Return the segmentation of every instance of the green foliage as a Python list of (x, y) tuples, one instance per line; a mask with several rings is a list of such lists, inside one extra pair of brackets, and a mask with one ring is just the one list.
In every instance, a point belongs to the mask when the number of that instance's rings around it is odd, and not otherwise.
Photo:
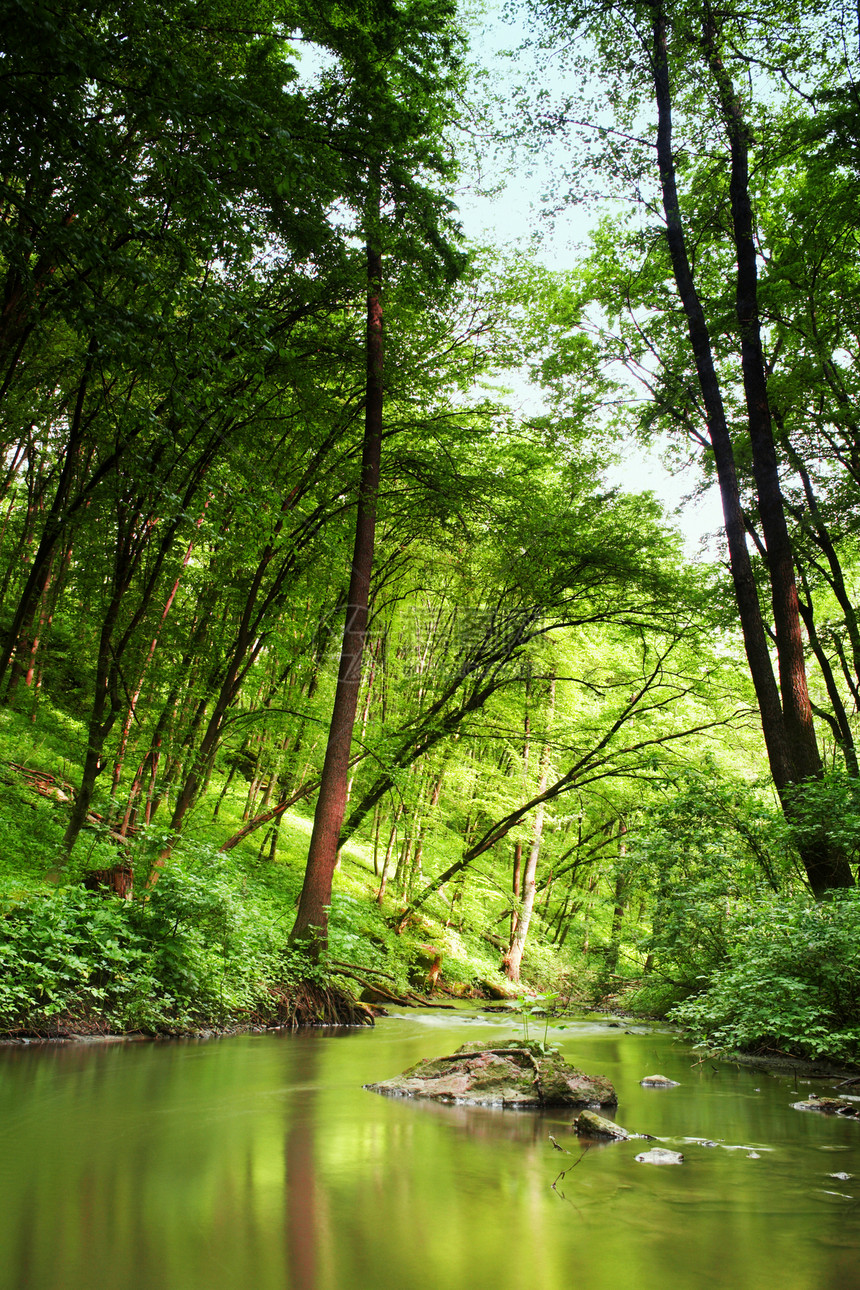
[(689, 772), (665, 790), (632, 840), (626, 864), (627, 880), (646, 895), (651, 909), (651, 930), (639, 944), (653, 977), (631, 1001), (639, 1009), (660, 1011), (699, 987), (700, 977), (724, 961), (730, 949), (734, 916), (766, 888), (778, 889), (792, 867), (783, 817), (754, 787), (721, 777), (713, 764), (709, 774)]
[(831, 770), (819, 780), (806, 783), (796, 791), (791, 802), (790, 814), (783, 826), (788, 845), (800, 850), (805, 846), (823, 844), (840, 850), (853, 866), (860, 860), (860, 780), (839, 770)]
[[(650, 16), (631, 8), (534, 0), (576, 62), (600, 67), (601, 125), (577, 161), (579, 181), (637, 194), (634, 217), (604, 222), (580, 273), (561, 276), (527, 257), (464, 256), (449, 195), (458, 168), (452, 138), (463, 103), (464, 46), (451, 0), (276, 6), (249, 0), (238, 27), (223, 0), (165, 8), (147, 0), (104, 6), (0, 0), (7, 27), (8, 94), (0, 107), (0, 259), (8, 300), (0, 325), (3, 524), (0, 533), (1, 754), (64, 781), (52, 802), (0, 766), (0, 1025), (35, 1027), (51, 1018), (168, 1031), (263, 1015), (269, 987), (322, 978), (325, 970), (286, 946), (307, 849), (306, 818), (272, 821), (225, 856), (214, 849), (244, 821), (303, 790), (310, 813), (331, 709), (360, 461), (365, 233), (377, 238), (385, 256), (386, 429), (372, 617), (343, 858), (331, 907), (331, 965), (386, 974), (400, 991), (426, 975), (419, 940), (439, 945), (448, 982), (496, 978), (510, 925), (512, 847), (530, 843), (541, 746), (547, 746), (550, 781), (524, 981), (548, 993), (573, 977), (580, 998), (619, 989), (619, 973), (644, 974), (635, 1002), (657, 1012), (686, 998), (691, 1026), (753, 1034), (757, 976), (768, 975), (783, 1042), (812, 1049), (853, 1027), (850, 999), (814, 1015), (812, 994), (838, 995), (838, 953), (849, 964), (848, 904), (790, 905), (803, 851), (826, 845), (856, 864), (860, 823), (857, 780), (835, 774), (803, 787), (784, 819), (752, 779), (760, 772), (731, 608), (713, 570), (687, 567), (652, 495), (607, 490), (603, 472), (619, 434), (679, 432), (678, 461), (705, 430), (662, 223), (653, 219), (653, 140), (648, 134)], [(813, 124), (788, 83), (750, 115), (761, 283), (781, 473), (815, 658), (814, 707), (849, 767), (860, 637), (852, 602), (857, 567), (856, 108), (831, 88)], [(730, 419), (743, 426), (723, 124), (696, 76), (695, 7), (669, 13), (681, 216), (695, 234), (696, 271)], [(800, 80), (839, 80), (817, 18), (769, 9), (760, 30), (736, 5), (738, 48), (724, 50), (732, 76), (780, 30)], [(72, 885), (85, 869), (112, 865), (127, 825), (139, 884), (135, 902), (104, 899)], [(427, 890), (426, 921), (397, 937), (369, 860), (371, 845), (396, 909)], [(539, 413), (516, 415), (492, 385), (516, 372), (542, 387)], [(734, 445), (748, 517), (757, 523), (746, 437)], [(550, 135), (583, 113), (536, 111)], [(144, 889), (152, 860), (175, 847), (154, 888)], [(783, 937), (767, 940), (766, 908), (782, 910)], [(744, 971), (749, 1016), (730, 1009)], [(551, 731), (545, 716), (548, 677), (558, 684)], [(283, 33), (313, 54), (302, 63)], [(568, 39), (580, 22), (594, 41)]]
[(93, 1017), (113, 1028), (153, 1030), (184, 1028), (248, 1016), (265, 1004), (265, 986), (296, 973), (297, 965), (284, 962), (287, 911), (253, 892), (223, 857), (198, 847), (196, 856), (172, 863), (146, 898), (127, 902), (70, 886), (9, 902), (3, 914), (0, 942), (0, 1025), (5, 1028), (40, 1028), (46, 1019), (61, 1016), (86, 1024)]
[(134, 906), (133, 920), (150, 950), (152, 969), (160, 983), (165, 1016), (173, 1009), (181, 1021), (189, 1016), (226, 1017), (255, 1007), (260, 1000), (264, 980), (276, 978), (276, 962), (287, 935), (282, 912), (247, 889), (224, 856), (200, 847), (193, 861), (187, 854), (166, 868), (145, 904)]
[(549, 1049), (547, 1043), (548, 1030), (550, 1021), (557, 1006), (560, 996), (558, 992), (544, 992), (534, 996), (528, 995), (518, 996), (517, 1000), (520, 1010), (523, 1027), (523, 1036), (526, 1044), (531, 1043), (529, 1030), (530, 1022), (537, 1022), (536, 1029), (540, 1030), (540, 1021), (543, 1021), (543, 1039), (535, 1045), (546, 1053)]
[(4, 1029), (27, 1028), (31, 1018), (51, 1018), (65, 1012), (78, 1016), (99, 1015), (110, 1023), (135, 1026), (152, 1005), (149, 1001), (159, 985), (150, 965), (147, 946), (132, 922), (126, 905), (71, 886), (56, 893), (35, 896), (4, 911), (0, 939), (0, 1024)]
[(341, 891), (333, 893), (328, 933), (328, 958), (334, 961), (354, 965), (360, 968), (378, 969), (394, 976), (393, 989), (406, 990), (409, 986), (409, 974), (412, 963), (412, 946), (409, 940), (397, 935), (387, 923), (378, 905), (368, 901), (366, 893), (361, 897), (353, 896)]
[(704, 992), (679, 1004), (671, 1015), (701, 1040), (726, 1049), (751, 1049), (778, 1048), (807, 1057), (827, 1056), (854, 1061), (860, 1057), (860, 897), (856, 891), (835, 893), (828, 901), (814, 903), (805, 897), (790, 901), (774, 897), (760, 901), (733, 921), (726, 962), (707, 975)]

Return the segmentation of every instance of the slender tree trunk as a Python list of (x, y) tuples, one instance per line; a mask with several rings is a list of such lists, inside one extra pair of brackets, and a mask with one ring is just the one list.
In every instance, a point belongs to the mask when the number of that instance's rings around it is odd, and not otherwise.
[(627, 825), (622, 817), (618, 823), (618, 864), (615, 875), (613, 916), (610, 934), (610, 951), (609, 962), (613, 972), (617, 969), (621, 940), (621, 935), (627, 899), (628, 878), (625, 870)]
[(519, 903), (521, 895), (522, 877), (522, 867), (523, 845), (519, 840), (515, 845), (514, 850), (512, 880), (512, 891), (514, 902), (511, 910), (509, 943), (512, 944), (516, 933), (519, 917)]
[(97, 662), (94, 696), (88, 722), (87, 746), (80, 786), (75, 796), (71, 814), (63, 842), (64, 849), (70, 853), (86, 820), (93, 797), (97, 777), (102, 767), (101, 757), (105, 741), (113, 725), (116, 714), (111, 703), (110, 682), (112, 664), (111, 641), (120, 606), (122, 590), (116, 590), (102, 624)]
[[(537, 808), (534, 819), (532, 838), (522, 878), (522, 901), (519, 914), (508, 951), (503, 960), (503, 969), (512, 983), (519, 983), (522, 960), (533, 910), (536, 891), (536, 877), (542, 842), (545, 811), (545, 803), (541, 802)], [(548, 736), (541, 755), (538, 795), (544, 793), (547, 787), (550, 758), (550, 744)], [(551, 727), (555, 700), (555, 679), (550, 684), (548, 704), (547, 727)]]
[(377, 500), (380, 476), (383, 420), (383, 323), (381, 297), (382, 263), (375, 236), (378, 227), (379, 209), (378, 198), (368, 234), (367, 261), (366, 388), (364, 442), (350, 583), (336, 692), (298, 915), (290, 936), (291, 943), (305, 943), (315, 955), (325, 949), (332, 884), (346, 804), (351, 743), (361, 682), (361, 665), (367, 624), (375, 535)]
[[(787, 817), (794, 813), (798, 787), (821, 772), (806, 683), (797, 595), (773, 444), (762, 357), (744, 125), (716, 68), (712, 63), (728, 129), (732, 157), (731, 200), (737, 267), (736, 309), (741, 335), (741, 362), (761, 517), (768, 554), (781, 689), (776, 684), (748, 549), (733, 448), (705, 315), (692, 273), (678, 195), (672, 140), (672, 101), (667, 52), (665, 9), (660, 0), (653, 7), (652, 69), (658, 116), (657, 152), (668, 245), (706, 411), (723, 510), (730, 565), (747, 658), (759, 708), (772, 777)], [(846, 857), (822, 840), (803, 843), (801, 854), (812, 890), (819, 897), (832, 888), (854, 885)]]
[[(111, 800), (115, 802), (122, 772), (125, 755), (140, 696), (149, 666), (156, 651), (161, 631), (173, 605), (184, 572), (190, 562), (195, 539), (191, 538), (177, 576), (167, 598), (165, 605), (141, 667), (136, 688), (130, 699), (125, 719), (123, 723), (118, 749), (114, 763), (111, 791)], [(196, 525), (199, 530), (204, 518), (206, 508), (199, 518)]]
[(41, 539), (32, 561), (28, 577), (22, 590), (4, 643), (0, 651), (0, 685), (14, 656), (21, 630), (32, 611), (35, 599), (44, 583), (46, 566), (52, 557), (57, 540), (68, 517), (68, 502), (84, 436), (84, 406), (96, 355), (96, 342), (91, 340), (78, 389), (62, 466), (53, 500), (44, 523)]
[(402, 810), (402, 804), (398, 803), (390, 830), (388, 843), (382, 865), (380, 885), (376, 899), (377, 905), (383, 905), (387, 884), (389, 863), (395, 846), (399, 821)]

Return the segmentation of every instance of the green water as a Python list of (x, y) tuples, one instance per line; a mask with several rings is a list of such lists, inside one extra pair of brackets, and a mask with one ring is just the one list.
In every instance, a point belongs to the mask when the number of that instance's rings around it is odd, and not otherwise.
[[(693, 1287), (798, 1290), (860, 1290), (860, 1123), (795, 1112), (795, 1081), (697, 1059), (675, 1036), (645, 1026), (630, 1034), (604, 1020), (585, 1018), (553, 1036), (570, 1061), (613, 1080), (619, 1096), (618, 1121), (630, 1130), (653, 1134), (686, 1155), (682, 1167), (646, 1167), (633, 1159), (648, 1143), (617, 1143), (581, 1152), (566, 1115), (439, 1107), (370, 1094), (360, 1087), (474, 1038), (496, 1041), (519, 1032), (508, 1020), (445, 1013), (386, 1018), (372, 1031), (248, 1036), (215, 1041), (154, 1044), (35, 1046), (0, 1051), (0, 1286), (23, 1290), (452, 1290), (686, 1290)], [(658, 1072), (681, 1082), (671, 1091), (641, 1089), (639, 1079)], [(563, 1157), (549, 1143), (550, 1132), (574, 1153)], [(800, 1096), (832, 1090), (799, 1082)], [(573, 1166), (554, 1191), (551, 1183), (565, 1166)], [(857, 1176), (847, 1183), (827, 1176), (837, 1171)]]

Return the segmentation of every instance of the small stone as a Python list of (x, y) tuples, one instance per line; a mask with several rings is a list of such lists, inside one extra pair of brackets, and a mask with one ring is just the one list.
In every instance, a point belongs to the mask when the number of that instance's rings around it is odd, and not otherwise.
[(629, 1139), (630, 1135), (626, 1130), (612, 1121), (590, 1110), (584, 1110), (576, 1118), (574, 1122), (574, 1129), (578, 1136), (599, 1139), (624, 1141)]
[(683, 1154), (663, 1148), (654, 1148), (646, 1152), (641, 1153), (635, 1157), (636, 1162), (657, 1165), (670, 1165), (681, 1164), (685, 1161)]
[(674, 1088), (679, 1086), (678, 1082), (671, 1080), (661, 1074), (657, 1074), (643, 1078), (639, 1084), (644, 1087), (657, 1088)]

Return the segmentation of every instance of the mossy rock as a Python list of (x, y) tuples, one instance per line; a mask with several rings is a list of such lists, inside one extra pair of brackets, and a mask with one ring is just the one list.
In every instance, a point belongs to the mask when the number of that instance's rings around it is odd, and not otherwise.
[(369, 1090), (392, 1096), (412, 1097), (451, 1104), (539, 1109), (545, 1107), (593, 1107), (616, 1106), (617, 1099), (613, 1086), (603, 1077), (592, 1077), (565, 1063), (558, 1052), (545, 1050), (542, 1044), (510, 1042), (493, 1048), (476, 1041), (462, 1046), (452, 1055), (423, 1061), (397, 1077), (365, 1086)]
[(640, 1082), (641, 1087), (651, 1088), (668, 1089), (679, 1087), (679, 1083), (659, 1074), (644, 1077)]
[(587, 1109), (580, 1112), (574, 1123), (574, 1129), (578, 1136), (593, 1139), (611, 1141), (627, 1141), (631, 1136), (623, 1127), (591, 1110)]

